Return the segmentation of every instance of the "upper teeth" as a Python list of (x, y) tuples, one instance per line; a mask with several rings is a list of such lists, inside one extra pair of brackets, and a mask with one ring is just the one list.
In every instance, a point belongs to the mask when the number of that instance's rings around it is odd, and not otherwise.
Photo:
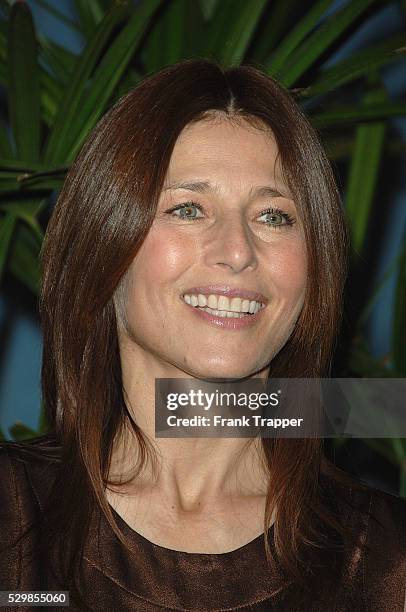
[(201, 294), (185, 294), (183, 298), (185, 302), (195, 307), (208, 307), (215, 310), (224, 310), (234, 312), (244, 312), (254, 314), (264, 305), (254, 300), (250, 300), (239, 297), (234, 297), (230, 299), (229, 297), (222, 295), (217, 295), (211, 294), (208, 296)]

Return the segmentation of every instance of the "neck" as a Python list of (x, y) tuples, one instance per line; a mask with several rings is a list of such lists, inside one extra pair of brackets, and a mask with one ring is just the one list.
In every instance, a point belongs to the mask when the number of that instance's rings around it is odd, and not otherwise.
[[(130, 491), (152, 487), (159, 490), (173, 506), (185, 509), (201, 508), (225, 496), (262, 496), (266, 494), (269, 476), (261, 461), (262, 446), (260, 438), (155, 438), (155, 378), (191, 378), (191, 375), (169, 364), (161, 363), (150, 354), (133, 345), (121, 345), (123, 383), (128, 408), (137, 425), (149, 441), (158, 460), (156, 465), (151, 461), (147, 461), (143, 470), (127, 488)], [(126, 431), (119, 434), (113, 449), (111, 467), (109, 477), (115, 479), (121, 474), (127, 475), (140, 458), (139, 442)], [(265, 379), (265, 371), (261, 377)]]

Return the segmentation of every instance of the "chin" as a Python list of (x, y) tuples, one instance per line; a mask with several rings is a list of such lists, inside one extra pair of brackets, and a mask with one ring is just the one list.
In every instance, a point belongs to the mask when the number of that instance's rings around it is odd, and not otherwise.
[(258, 372), (258, 368), (247, 368), (247, 364), (241, 365), (233, 364), (228, 365), (222, 364), (218, 364), (207, 367), (195, 368), (189, 375), (204, 380), (222, 381), (233, 380), (238, 380), (254, 376)]

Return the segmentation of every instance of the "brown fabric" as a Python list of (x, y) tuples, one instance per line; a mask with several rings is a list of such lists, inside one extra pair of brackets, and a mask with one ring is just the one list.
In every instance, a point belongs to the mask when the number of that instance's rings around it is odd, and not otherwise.
[[(233, 552), (221, 554), (200, 554), (175, 551), (153, 544), (130, 528), (113, 509), (118, 525), (129, 538), (136, 555), (135, 562), (117, 539), (100, 511), (96, 511), (85, 548), (84, 577), (86, 603), (94, 610), (106, 612), (133, 610), (144, 612), (171, 610), (221, 611), (240, 610), (299, 612), (404, 612), (406, 576), (406, 500), (370, 487), (366, 492), (345, 491), (333, 500), (346, 523), (351, 525), (355, 540), (345, 542), (342, 554), (329, 550), (317, 553), (319, 567), (309, 575), (309, 591), (305, 593), (294, 584), (271, 595), (282, 586), (283, 574), (279, 567), (267, 567), (262, 535)], [(0, 447), (0, 530), (1, 546), (16, 539), (21, 532), (40, 512), (56, 468), (38, 461), (22, 462), (20, 452)], [(24, 567), (21, 548), (0, 554), (0, 590), (61, 590), (61, 586), (53, 583), (44, 560), (36, 558)], [(27, 545), (35, 549), (35, 532)], [(273, 552), (273, 527), (268, 533)], [(372, 517), (364, 516), (362, 510), (370, 510)], [(68, 608), (54, 608), (78, 610), (73, 604)], [(362, 543), (367, 543), (367, 550), (360, 548)], [(21, 611), (33, 609), (20, 607)]]

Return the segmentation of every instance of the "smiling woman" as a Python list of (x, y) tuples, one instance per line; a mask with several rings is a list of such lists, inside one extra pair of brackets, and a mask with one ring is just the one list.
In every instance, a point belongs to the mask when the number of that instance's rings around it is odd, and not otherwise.
[(48, 226), (44, 248), (41, 311), (44, 336), (43, 395), (52, 428), (47, 436), (22, 444), (3, 442), (0, 457), (3, 549), (0, 564), (3, 588), (18, 590), (70, 590), (71, 609), (90, 610), (337, 610), (403, 611), (405, 576), (405, 501), (358, 482), (331, 464), (324, 455), (321, 438), (161, 438), (155, 436), (155, 382), (158, 378), (239, 380), (328, 376), (340, 322), (348, 254), (348, 232), (333, 174), (316, 134), (287, 91), (258, 69), (246, 65), (225, 69), (208, 60), (190, 60), (168, 67), (149, 77), (111, 108), (89, 137), (70, 170)]
[[(282, 178), (277, 145), (268, 128), (252, 128), (246, 121), (221, 117), (218, 113), (185, 126), (174, 146), (167, 173), (166, 184), (160, 195), (154, 220), (147, 236), (129, 268), (122, 284), (121, 303), (118, 307), (123, 325), (121, 341), (125, 374), (139, 370), (139, 363), (143, 361), (142, 385), (148, 377), (152, 390), (155, 378), (175, 376), (181, 371), (195, 377), (242, 378), (254, 375), (266, 377), (271, 360), (286, 342), (302, 309), (306, 284), (307, 269), (305, 237), (294, 202)], [(140, 389), (134, 389), (134, 403), (139, 396)], [(158, 367), (157, 354), (165, 365)]]

